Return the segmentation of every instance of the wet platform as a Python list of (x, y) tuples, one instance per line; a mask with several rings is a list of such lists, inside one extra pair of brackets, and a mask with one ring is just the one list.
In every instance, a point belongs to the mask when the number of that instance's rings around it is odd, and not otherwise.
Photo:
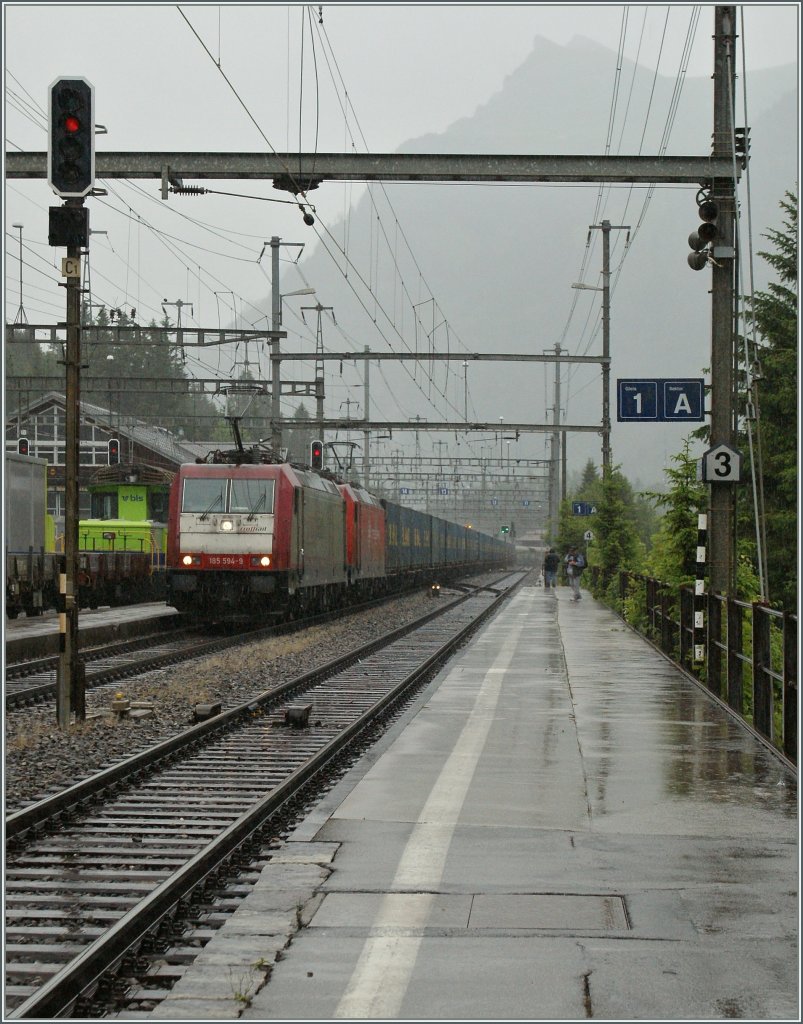
[(555, 593), (523, 587), (448, 665), (382, 740), (312, 812), (263, 871), (258, 886), (151, 1015), (154, 1019), (330, 1020), (335, 1019), (483, 1020), (670, 1020), (751, 1019), (798, 1020), (798, 810), (796, 776), (762, 744), (612, 613), (587, 595), (576, 604), (565, 587)]
[[(80, 609), (78, 620), (80, 645), (86, 646), (113, 638), (124, 639), (153, 631), (155, 622), (165, 619), (165, 626), (179, 617), (176, 609), (160, 601), (119, 607), (101, 607), (97, 609)], [(57, 654), (59, 650), (59, 619), (57, 611), (49, 611), (40, 616), (23, 616), (5, 622), (5, 652), (7, 661), (12, 661)]]

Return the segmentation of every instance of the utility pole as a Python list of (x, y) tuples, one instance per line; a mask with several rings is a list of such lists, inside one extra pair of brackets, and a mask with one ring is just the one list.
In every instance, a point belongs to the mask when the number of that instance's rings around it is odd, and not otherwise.
[(561, 433), (561, 500), (565, 501), (567, 497), (567, 433), (564, 429)]
[[(734, 369), (734, 248), (735, 185), (731, 176), (713, 180), (710, 197), (718, 206), (718, 237), (713, 249), (712, 270), (711, 418), (710, 446), (733, 445), (735, 432)], [(712, 157), (725, 156), (732, 159), (733, 109), (735, 90), (735, 6), (716, 6), (715, 12), (714, 59), (714, 121)], [(710, 553), (709, 577), (711, 593), (730, 594), (735, 593), (734, 483), (713, 481), (710, 485), (709, 549)]]
[(313, 307), (301, 307), (302, 315), (304, 310), (317, 311), (316, 342), (315, 378), (316, 414), (318, 437), (323, 441), (324, 401), (325, 396), (324, 383), (324, 363), (322, 358), (323, 354), (322, 323), (321, 313), (325, 311), (332, 311), (332, 318), (335, 323), (332, 306), (324, 306), (319, 302)]
[(22, 233), (24, 226), (22, 223), (15, 223), (11, 226), (19, 231), (19, 278), (20, 300), (19, 306), (14, 321), (15, 324), (28, 324), (28, 318), (24, 309), (23, 298), (23, 250)]
[(433, 448), (437, 448), (438, 452), (438, 463), (437, 486), (439, 489), (445, 485), (445, 482), (443, 470), (443, 448), (448, 447), (448, 442), (440, 440), (433, 441)]
[[(557, 535), (559, 519), (559, 500), (560, 480), (559, 452), (561, 435), (560, 426), (560, 363), (558, 358), (555, 363), (554, 397), (553, 408), (553, 430), (551, 434), (550, 466), (549, 471), (549, 506), (550, 532), (554, 541)], [(555, 356), (559, 357), (561, 353), (560, 343), (555, 343)]]
[[(366, 423), (370, 422), (370, 396), (369, 392), (370, 376), (370, 360), (367, 355), (370, 351), (370, 346), (364, 346), (364, 351), (366, 355), (364, 373), (364, 415)], [(366, 489), (370, 489), (370, 454), (369, 450), (370, 440), (370, 431), (367, 427), (363, 432), (364, 438), (363, 463), (363, 482)]]
[(186, 302), (180, 299), (173, 302), (169, 302), (165, 299), (161, 304), (164, 312), (166, 306), (177, 306), (177, 342), (180, 350), (183, 363), (186, 363), (186, 356), (183, 345), (182, 324), (182, 307), (189, 305), (192, 316), (194, 313), (192, 303)]
[[(80, 320), (81, 294), (81, 245), (71, 244), (67, 246), (66, 325), (65, 496), (65, 523), (63, 569), (59, 579), (60, 603), (60, 649), (57, 672), (57, 700), (56, 715), (59, 728), (68, 729), (74, 712), (77, 721), (85, 720), (85, 669), (78, 656), (78, 563), (80, 408), (81, 329)], [(68, 199), (64, 206), (83, 209), (84, 199)]]
[(280, 252), (280, 237), (272, 236), (269, 243), (271, 247), (272, 297), (271, 330), (275, 336), (270, 340), (271, 362), (271, 447), (278, 457), (281, 450), (282, 442), (281, 399), (281, 375), (280, 340), (277, 335), (281, 328), (281, 305), (279, 260)]
[(610, 230), (631, 230), (629, 225), (612, 225), (608, 220), (604, 220), (598, 225), (591, 225), (589, 230), (600, 229), (603, 237), (602, 298), (603, 359), (602, 368), (602, 466), (603, 480), (607, 480), (611, 470), (611, 449), (610, 438), (611, 430), (610, 407)]
[(47, 181), (54, 193), (65, 200), (63, 205), (49, 208), (48, 245), (67, 247), (67, 258), (62, 260), (62, 275), (66, 278), (65, 415), (65, 514), (64, 553), (59, 580), (59, 652), (56, 693), (56, 717), (59, 729), (68, 730), (74, 713), (77, 722), (86, 718), (84, 667), (78, 656), (78, 548), (80, 437), (81, 309), (81, 248), (89, 249), (89, 214), (84, 202), (86, 196), (100, 194), (101, 190), (94, 189), (95, 171), (94, 132), (94, 92), (92, 84), (81, 78), (61, 78), (51, 85), (48, 101), (48, 142)]
[[(87, 311), (87, 315), (84, 319), (85, 323), (93, 324), (93, 312), (94, 308), (103, 308), (104, 303), (94, 303), (93, 298), (91, 275), (91, 267), (89, 246), (87, 246), (86, 254), (84, 279), (85, 281), (85, 292), (88, 296), (87, 300), (83, 305)], [(107, 235), (108, 231), (89, 229), (90, 240), (92, 235)], [(113, 321), (115, 315), (114, 310), (110, 310), (110, 322)]]

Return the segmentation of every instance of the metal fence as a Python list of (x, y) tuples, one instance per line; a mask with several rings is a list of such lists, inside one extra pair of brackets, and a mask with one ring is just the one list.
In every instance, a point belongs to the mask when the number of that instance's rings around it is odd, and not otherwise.
[(796, 765), (798, 736), (797, 713), (798, 620), (796, 615), (771, 608), (758, 602), (749, 602), (714, 594), (706, 595), (705, 661), (695, 661), (695, 600), (693, 586), (672, 586), (650, 577), (628, 572), (618, 572), (618, 578), (605, 578), (597, 567), (590, 569), (592, 593), (611, 606), (632, 626), (644, 635), (684, 670), (702, 682), (709, 691)]

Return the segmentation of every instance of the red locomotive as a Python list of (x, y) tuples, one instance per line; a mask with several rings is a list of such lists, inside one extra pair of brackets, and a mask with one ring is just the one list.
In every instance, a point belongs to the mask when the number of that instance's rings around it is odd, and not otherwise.
[(508, 564), (514, 555), (512, 545), (444, 520), (379, 499), (358, 485), (334, 482), (329, 476), (287, 463), (225, 464), (184, 464), (174, 479), (170, 495), (167, 562), (167, 603), (203, 618), (294, 616), (304, 611), (333, 608), (357, 597), (462, 572)]

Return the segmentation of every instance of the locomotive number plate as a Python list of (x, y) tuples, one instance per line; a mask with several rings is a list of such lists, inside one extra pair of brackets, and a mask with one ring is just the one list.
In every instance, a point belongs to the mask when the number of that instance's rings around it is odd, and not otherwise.
[(207, 558), (207, 565), (212, 566), (239, 567), (243, 567), (245, 563), (243, 556), (209, 555)]

